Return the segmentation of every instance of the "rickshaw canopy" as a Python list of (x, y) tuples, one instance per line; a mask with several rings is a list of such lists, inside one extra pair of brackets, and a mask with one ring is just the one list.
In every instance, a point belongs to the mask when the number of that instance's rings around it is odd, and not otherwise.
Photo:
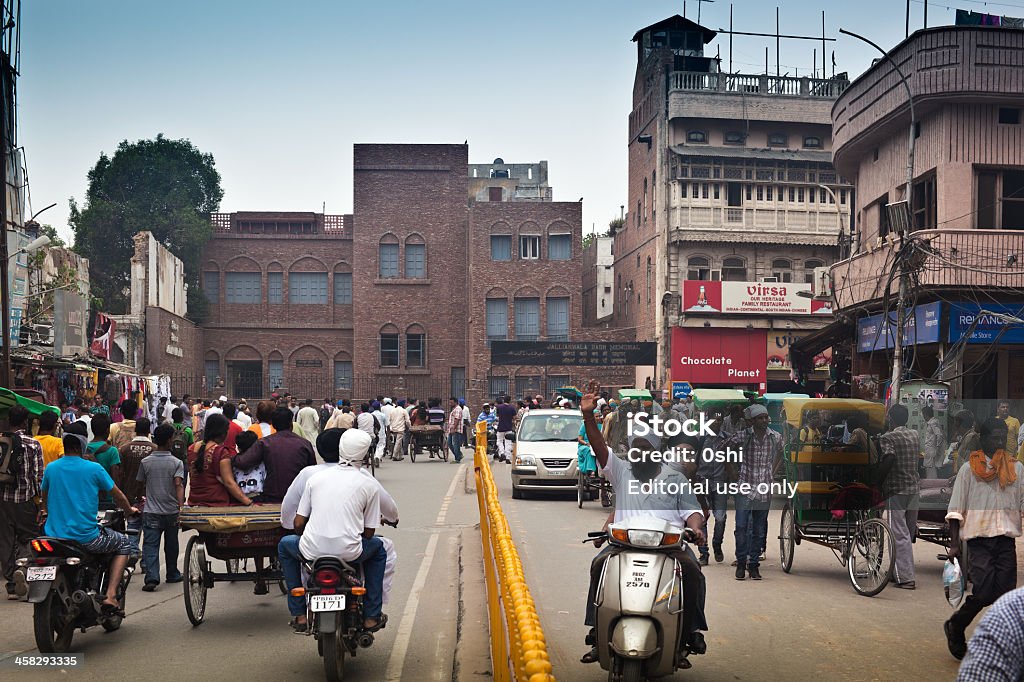
[(793, 397), (784, 399), (783, 403), (788, 424), (796, 429), (802, 425), (804, 413), (809, 410), (822, 411), (844, 414), (859, 413), (865, 415), (871, 428), (878, 430), (885, 428), (886, 416), (885, 404), (858, 399), (828, 398), (799, 398)]
[(649, 390), (642, 389), (619, 389), (618, 394), (620, 400), (632, 400), (634, 399), (642, 401), (647, 400), (653, 400), (653, 397)]
[(743, 391), (735, 389), (695, 388), (691, 394), (695, 408), (700, 411), (725, 408), (734, 404), (745, 406), (752, 404), (764, 404), (764, 399), (757, 396), (752, 397)]

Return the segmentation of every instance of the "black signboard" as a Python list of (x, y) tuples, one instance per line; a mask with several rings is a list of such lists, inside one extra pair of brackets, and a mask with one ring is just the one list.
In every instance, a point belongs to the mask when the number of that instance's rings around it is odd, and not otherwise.
[(321, 368), (323, 365), (321, 359), (305, 360), (300, 359), (295, 361), (295, 366), (305, 368)]
[(648, 342), (626, 343), (586, 342), (537, 342), (515, 341), (491, 341), (491, 365), (536, 365), (609, 367), (632, 366), (651, 366), (657, 363), (657, 344)]

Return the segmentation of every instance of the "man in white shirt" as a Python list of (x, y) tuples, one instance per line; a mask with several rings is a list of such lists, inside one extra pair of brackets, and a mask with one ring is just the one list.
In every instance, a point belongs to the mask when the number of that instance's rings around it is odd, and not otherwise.
[[(290, 530), (294, 529), (294, 520), (303, 491), (308, 480), (314, 475), (324, 470), (339, 466), (341, 440), (346, 429), (327, 429), (316, 439), (316, 448), (324, 462), (301, 470), (290, 486), (281, 504), (281, 524), (283, 528)], [(382, 521), (397, 526), (399, 520), (397, 504), (379, 481), (364, 467), (359, 467), (358, 471), (378, 488)], [(397, 558), (397, 552), (390, 538), (380, 537), (386, 551), (386, 561), (383, 585), (382, 604), (388, 604)]]
[(955, 658), (962, 660), (967, 650), (965, 630), (982, 610), (1016, 587), (1017, 572), (1016, 539), (1022, 535), (1022, 514), (1024, 510), (1024, 465), (1017, 461), (1013, 453), (1006, 450), (1007, 428), (1003, 419), (994, 416), (982, 423), (980, 429), (981, 449), (971, 453), (956, 475), (946, 517), (950, 532), (950, 545), (946, 555), (952, 560), (960, 555), (961, 540), (966, 545), (967, 551), (965, 570), (972, 582), (972, 591), (944, 625), (948, 649)]
[(392, 460), (401, 462), (408, 447), (408, 440), (411, 424), (409, 413), (404, 408), (404, 400), (399, 400), (398, 406), (393, 408), (390, 413), (388, 421), (388, 426), (390, 431), (394, 436), (394, 442), (393, 451), (391, 455)]
[[(380, 524), (381, 514), (379, 488), (358, 470), (370, 449), (371, 437), (357, 429), (349, 429), (342, 436), (339, 451), (340, 462), (338, 466), (328, 466), (312, 475), (306, 482), (299, 500), (293, 524), (298, 535), (285, 536), (279, 543), (279, 556), (289, 591), (301, 585), (301, 563), (304, 558), (311, 561), (324, 556), (336, 557), (349, 563), (360, 563), (363, 569), (366, 592), (364, 599), (364, 630), (375, 633), (386, 625), (387, 617), (382, 614), (383, 582), (386, 563), (386, 553), (382, 540), (374, 534)], [(301, 632), (307, 630), (305, 598), (288, 596), (288, 605), (295, 629)]]
[(305, 399), (297, 415), (296, 421), (301, 427), (303, 432), (314, 446), (319, 431), (319, 413), (313, 406), (311, 399)]
[(252, 424), (252, 418), (249, 414), (247, 404), (245, 400), (241, 400), (238, 405), (236, 417), (235, 417), (234, 421), (240, 425), (244, 430), (248, 430)]
[[(378, 419), (372, 411), (369, 403), (362, 403), (360, 406), (360, 412), (356, 417), (354, 427), (365, 432), (370, 436), (372, 440), (380, 441), (384, 438), (383, 430)], [(380, 467), (380, 460), (376, 453), (377, 449), (375, 446), (372, 455), (377, 458), (374, 466)]]
[[(703, 545), (704, 516), (693, 493), (672, 493), (685, 479), (682, 475), (664, 466), (649, 454), (661, 451), (661, 439), (653, 433), (642, 437), (630, 436), (630, 464), (610, 454), (595, 417), (598, 388), (593, 384), (580, 403), (588, 441), (603, 473), (615, 490), (614, 524), (635, 516), (651, 516), (665, 520), (681, 529), (689, 528), (697, 535), (697, 546)], [(682, 570), (684, 616), (682, 633), (690, 653), (705, 654), (706, 646), (701, 630), (708, 629), (704, 613), (705, 581), (692, 550), (687, 548), (671, 554), (679, 563)], [(621, 548), (609, 545), (592, 560), (590, 589), (586, 606), (585, 624), (593, 630), (596, 625), (596, 606), (597, 588), (605, 561)], [(655, 493), (645, 494), (632, 482), (645, 483), (662, 480), (675, 486), (654, 486)], [(586, 663), (597, 662), (597, 653), (595, 645), (580, 661)]]
[(380, 409), (385, 418), (386, 423), (390, 419), (390, 414), (394, 411), (395, 407), (392, 402), (391, 398), (385, 397), (382, 401), (382, 405)]

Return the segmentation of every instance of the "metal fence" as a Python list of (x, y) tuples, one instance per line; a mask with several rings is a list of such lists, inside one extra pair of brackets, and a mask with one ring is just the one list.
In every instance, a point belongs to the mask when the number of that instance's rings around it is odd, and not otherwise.
[(272, 377), (260, 372), (232, 372), (226, 377), (213, 377), (202, 374), (170, 374), (171, 390), (177, 396), (188, 394), (194, 397), (215, 398), (223, 394), (232, 399), (244, 398), (248, 400), (268, 398), (275, 392), (279, 394), (289, 393), (301, 399), (309, 398), (315, 400), (348, 398), (354, 400), (372, 399), (378, 396), (409, 397), (424, 399), (435, 397), (445, 400), (451, 396), (451, 380), (428, 376), (379, 375), (336, 379), (328, 373), (311, 373), (287, 375), (282, 378)]

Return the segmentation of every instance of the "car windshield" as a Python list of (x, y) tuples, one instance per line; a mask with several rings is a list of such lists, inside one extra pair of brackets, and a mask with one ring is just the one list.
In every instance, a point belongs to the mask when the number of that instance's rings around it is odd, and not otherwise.
[(571, 414), (555, 414), (551, 415), (525, 415), (517, 440), (524, 442), (565, 441), (576, 441), (582, 423), (582, 416)]

